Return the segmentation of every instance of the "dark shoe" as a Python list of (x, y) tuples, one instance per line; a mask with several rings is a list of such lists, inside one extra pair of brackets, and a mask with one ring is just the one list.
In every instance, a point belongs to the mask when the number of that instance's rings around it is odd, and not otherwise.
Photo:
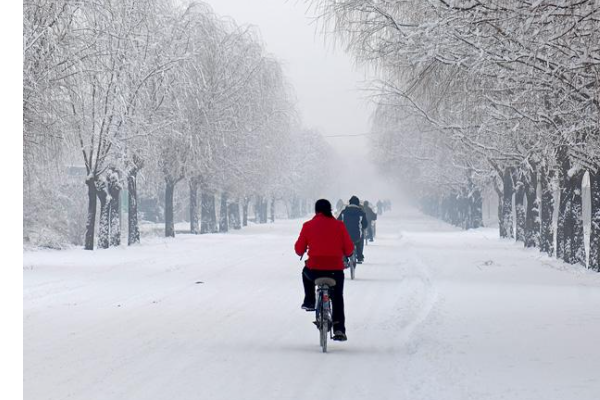
[(302, 304), (301, 308), (306, 311), (310, 312), (311, 311), (315, 311), (315, 305), (307, 304)]
[(357, 264), (362, 264), (364, 260), (357, 260)]
[(335, 331), (334, 333), (333, 340), (338, 341), (346, 341), (347, 339), (347, 337), (345, 333), (341, 331)]

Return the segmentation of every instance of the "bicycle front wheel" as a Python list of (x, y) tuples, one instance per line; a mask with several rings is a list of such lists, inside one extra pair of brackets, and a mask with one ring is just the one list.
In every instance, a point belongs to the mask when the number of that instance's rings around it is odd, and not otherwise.
[(327, 352), (327, 342), (329, 330), (328, 323), (324, 318), (321, 320), (320, 339), (322, 350), (322, 352), (325, 353)]

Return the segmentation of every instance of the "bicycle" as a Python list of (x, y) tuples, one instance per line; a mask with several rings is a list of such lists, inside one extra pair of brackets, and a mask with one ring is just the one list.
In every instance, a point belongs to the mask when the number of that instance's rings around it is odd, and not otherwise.
[(315, 323), (319, 329), (320, 341), (320, 345), (323, 353), (327, 352), (327, 344), (328, 336), (333, 339), (332, 330), (333, 325), (332, 314), (332, 305), (329, 290), (336, 285), (335, 279), (328, 277), (321, 277), (314, 280), (317, 289), (316, 304), (315, 310), (316, 314), (316, 319)]
[(355, 272), (357, 263), (357, 259), (356, 246), (351, 256), (346, 259), (346, 268), (350, 268), (350, 275), (352, 280), (356, 279), (355, 278)]

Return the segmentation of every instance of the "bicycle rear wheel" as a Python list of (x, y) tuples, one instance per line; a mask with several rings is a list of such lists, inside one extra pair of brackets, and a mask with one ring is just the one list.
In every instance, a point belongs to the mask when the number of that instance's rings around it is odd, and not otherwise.
[(327, 342), (329, 330), (328, 323), (326, 319), (322, 318), (321, 323), (320, 336), (320, 340), (323, 354), (327, 352)]
[(357, 257), (356, 252), (350, 257), (349, 262), (350, 272), (351, 280), (354, 280), (355, 278), (355, 273), (357, 262)]

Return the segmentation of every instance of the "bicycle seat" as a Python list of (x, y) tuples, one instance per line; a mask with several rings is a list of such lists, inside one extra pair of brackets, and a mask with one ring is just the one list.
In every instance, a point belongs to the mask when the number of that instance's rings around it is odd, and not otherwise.
[(318, 286), (325, 285), (332, 287), (336, 285), (336, 283), (335, 279), (328, 277), (322, 277), (315, 279), (314, 283)]

